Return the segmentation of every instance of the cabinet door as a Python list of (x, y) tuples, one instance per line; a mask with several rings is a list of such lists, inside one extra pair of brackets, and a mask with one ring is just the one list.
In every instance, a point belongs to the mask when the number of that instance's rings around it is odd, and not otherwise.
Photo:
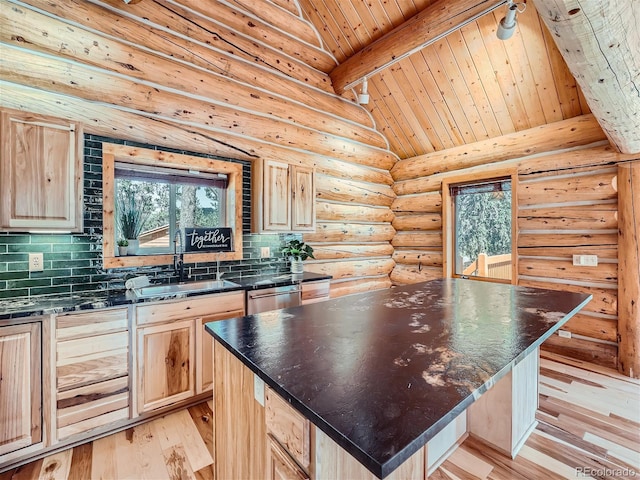
[(40, 322), (0, 328), (0, 456), (33, 444), (39, 443), (42, 439), (41, 395), (42, 383), (41, 356), (41, 327)]
[(266, 160), (264, 164), (263, 206), (264, 230), (281, 231), (291, 231), (291, 186), (289, 172), (289, 165), (286, 163)]
[(309, 480), (309, 477), (296, 463), (270, 434), (268, 437), (267, 466), (267, 480)]
[(0, 222), (4, 230), (47, 229), (59, 229), (80, 231), (82, 227), (82, 199), (81, 194), (82, 162), (79, 143), (82, 136), (75, 124), (53, 118), (12, 111), (2, 111), (2, 152), (3, 160), (0, 174), (1, 192)]
[(210, 322), (217, 321), (240, 316), (244, 316), (244, 306), (239, 309), (234, 311), (228, 311), (205, 316), (196, 319), (196, 360), (197, 364), (196, 373), (196, 393), (199, 394), (204, 392), (213, 390), (213, 382), (214, 378), (213, 373), (214, 369), (213, 362), (213, 337), (204, 330), (204, 324)]
[(291, 166), (292, 182), (292, 231), (315, 231), (315, 191), (314, 172), (312, 168), (297, 166)]
[(151, 326), (138, 330), (138, 411), (142, 412), (165, 406), (189, 398), (195, 394), (194, 373), (195, 350), (194, 319), (171, 323)]

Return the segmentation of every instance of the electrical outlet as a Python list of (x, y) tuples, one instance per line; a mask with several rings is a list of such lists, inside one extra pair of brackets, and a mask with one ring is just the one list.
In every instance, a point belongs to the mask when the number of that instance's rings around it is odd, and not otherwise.
[(266, 258), (270, 257), (270, 247), (266, 246), (268, 247), (261, 247), (261, 258)]
[(265, 384), (263, 380), (259, 378), (255, 373), (254, 376), (254, 398), (260, 405), (264, 407), (265, 403)]
[(29, 253), (29, 272), (38, 272), (43, 271), (43, 253)]
[(598, 266), (598, 255), (573, 255), (573, 266)]
[(571, 338), (571, 336), (572, 336), (570, 331), (562, 330), (558, 330), (558, 335), (563, 338)]

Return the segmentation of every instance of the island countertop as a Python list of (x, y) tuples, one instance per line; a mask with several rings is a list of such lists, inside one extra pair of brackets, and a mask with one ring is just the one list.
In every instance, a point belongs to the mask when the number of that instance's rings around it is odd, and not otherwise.
[(295, 408), (379, 478), (384, 478), (424, 445), (482, 394), (558, 329), (592, 298), (588, 295), (458, 279), (445, 279), (386, 290), (354, 295), (314, 304), (206, 324), (207, 331)]

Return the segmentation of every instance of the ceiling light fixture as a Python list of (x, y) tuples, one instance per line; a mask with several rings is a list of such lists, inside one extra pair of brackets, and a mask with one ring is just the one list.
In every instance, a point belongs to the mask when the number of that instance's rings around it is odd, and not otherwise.
[(358, 103), (362, 105), (367, 105), (369, 102), (369, 95), (367, 90), (368, 84), (367, 79), (368, 78), (364, 77), (361, 88), (361, 93), (357, 95)]
[(523, 13), (526, 8), (526, 3), (516, 3), (510, 0), (507, 4), (507, 11), (505, 17), (502, 18), (499, 23), (496, 34), (499, 40), (506, 40), (512, 37), (517, 24), (516, 17), (516, 13)]

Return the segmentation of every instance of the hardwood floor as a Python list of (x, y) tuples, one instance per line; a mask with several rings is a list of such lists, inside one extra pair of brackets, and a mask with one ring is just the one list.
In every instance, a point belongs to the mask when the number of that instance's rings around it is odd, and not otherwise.
[[(545, 352), (541, 361), (540, 396), (537, 427), (514, 460), (469, 437), (429, 478), (439, 480), (496, 479), (532, 480), (561, 479), (613, 479), (640, 478), (640, 381), (627, 378), (614, 371), (583, 362), (568, 359)], [(122, 479), (204, 479), (213, 479), (212, 450), (211, 402), (206, 402), (136, 427), (42, 459), (1, 475), (0, 480), (45, 479), (49, 480)]]

